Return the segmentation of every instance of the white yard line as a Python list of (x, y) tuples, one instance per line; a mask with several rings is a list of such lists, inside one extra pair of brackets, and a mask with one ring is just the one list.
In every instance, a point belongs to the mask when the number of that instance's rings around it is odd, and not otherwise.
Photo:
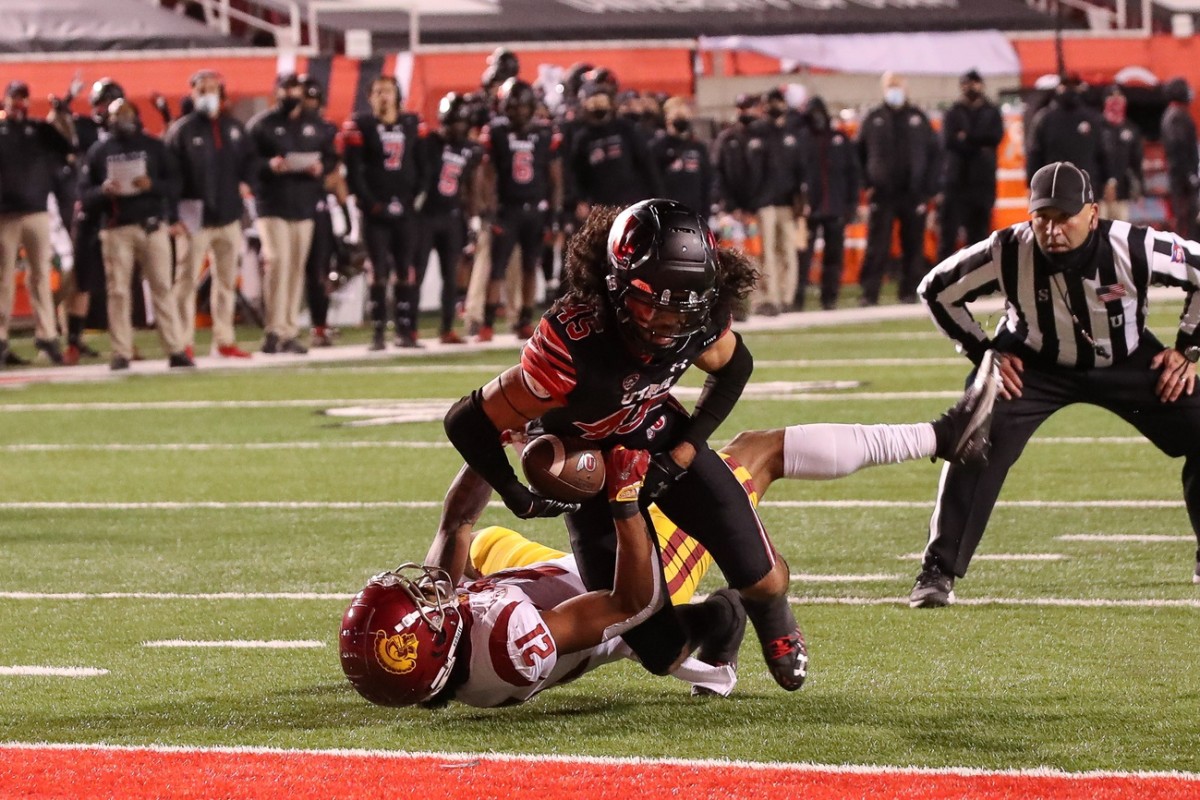
[(109, 674), (108, 669), (85, 667), (60, 667), (38, 666), (0, 666), (0, 676), (45, 677), (70, 677), (75, 678), (100, 676)]
[[(79, 451), (112, 452), (234, 451), (321, 450), (396, 449), (448, 449), (453, 447), (448, 440), (382, 440), (330, 441), (306, 440), (278, 442), (188, 442), (166, 443), (27, 443), (0, 445), (0, 452), (12, 453), (33, 452), (72, 452)], [(1082, 444), (1149, 444), (1145, 437), (1045, 437), (1032, 439), (1030, 444)]]
[[(352, 510), (441, 508), (443, 501), (149, 501), (139, 502), (87, 501), (77, 502), (31, 501), (0, 502), (0, 510), (240, 510), (245, 509), (268, 510)], [(1022, 501), (997, 501), (997, 507), (1043, 509), (1083, 509), (1098, 508), (1119, 509), (1174, 509), (1183, 507), (1183, 500), (1126, 500)], [(758, 507), (795, 509), (804, 508), (850, 509), (878, 508), (907, 509), (926, 509), (930, 507), (931, 500), (907, 501), (888, 501), (849, 499), (824, 501), (764, 501)], [(493, 508), (503, 507), (502, 503), (494, 500), (488, 505)]]
[[(1047, 562), (1069, 560), (1069, 556), (1063, 554), (1041, 553), (1017, 553), (1013, 554), (977, 554), (973, 556), (973, 561), (1014, 562)], [(924, 553), (911, 553), (896, 557), (901, 560), (923, 560)]]
[(801, 573), (799, 574), (792, 574), (788, 577), (792, 582), (803, 583), (854, 583), (881, 582), (907, 579), (907, 575), (879, 574), (813, 574)]
[(1192, 543), (1196, 541), (1196, 537), (1192, 534), (1170, 535), (1138, 534), (1068, 534), (1055, 537), (1061, 541), (1100, 542), (1170, 543), (1181, 543), (1185, 542)]
[[(965, 606), (1010, 606), (1088, 608), (1171, 608), (1200, 609), (1200, 598), (1192, 599), (1124, 599), (1035, 597), (1019, 598), (990, 597), (968, 598), (958, 596), (952, 605)], [(800, 597), (790, 596), (789, 601), (795, 605), (901, 606), (908, 607), (909, 601), (908, 596), (879, 598), (859, 597)]]
[(156, 640), (143, 642), (142, 646), (148, 648), (216, 648), (239, 649), (312, 649), (326, 647), (324, 642), (313, 640), (228, 640), (224, 641), (208, 640), (177, 640)]

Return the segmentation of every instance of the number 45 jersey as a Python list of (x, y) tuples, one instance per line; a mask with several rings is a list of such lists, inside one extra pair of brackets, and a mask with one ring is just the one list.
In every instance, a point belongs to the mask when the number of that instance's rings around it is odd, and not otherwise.
[(620, 444), (630, 448), (660, 452), (673, 446), (676, 428), (688, 414), (669, 392), (694, 361), (724, 333), (731, 320), (711, 320), (699, 331), (650, 361), (635, 356), (626, 345), (612, 314), (599, 315), (588, 306), (558, 302), (547, 311), (522, 352), (521, 364), (528, 387), (536, 396), (565, 404), (544, 414), (532, 426), (557, 435), (581, 437), (604, 449)]

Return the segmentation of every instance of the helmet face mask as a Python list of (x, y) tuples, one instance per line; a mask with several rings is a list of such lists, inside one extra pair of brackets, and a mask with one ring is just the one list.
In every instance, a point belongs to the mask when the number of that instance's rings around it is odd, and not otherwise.
[(686, 206), (669, 200), (647, 200), (625, 209), (613, 222), (608, 239), (609, 272), (605, 285), (622, 334), (637, 355), (653, 358), (667, 354), (682, 342), (699, 332), (709, 321), (717, 299), (717, 258), (715, 238), (703, 220)]
[(454, 669), (459, 643), (465, 627), (458, 597), (445, 572), (437, 568), (406, 563), (392, 571), (376, 575), (354, 599), (343, 618), (339, 651), (344, 673), (357, 691), (373, 703), (388, 706), (408, 706), (428, 701), (444, 689)]

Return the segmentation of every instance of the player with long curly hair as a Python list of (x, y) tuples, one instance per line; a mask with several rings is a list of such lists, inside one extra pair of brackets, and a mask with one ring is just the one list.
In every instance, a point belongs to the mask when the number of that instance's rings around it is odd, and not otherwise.
[[(753, 357), (732, 326), (732, 307), (752, 289), (757, 275), (743, 254), (719, 248), (705, 221), (686, 206), (667, 200), (647, 200), (624, 209), (595, 209), (568, 248), (565, 267), (566, 295), (548, 310), (522, 352), (522, 361), (457, 403), (446, 416), (446, 432), (469, 466), (499, 493), (508, 509), (522, 519), (564, 514), (584, 584), (592, 591), (612, 586), (616, 551), (613, 519), (603, 498), (572, 504), (539, 496), (519, 481), (502, 448), (503, 432), (518, 430), (581, 437), (604, 451), (618, 445), (651, 452), (652, 460), (640, 503), (644, 509), (652, 500), (676, 523), (706, 547), (741, 598), (758, 637), (773, 679), (789, 692), (800, 688), (806, 676), (807, 656), (804, 640), (787, 601), (788, 572), (733, 470), (706, 443), (733, 408), (753, 371)], [(663, 604), (649, 619), (623, 636), (649, 671), (662, 675), (681, 659), (690, 633), (670, 604)], [(446, 535), (435, 542), (430, 558), (455, 578), (462, 574), (470, 542)], [(693, 364), (708, 374), (702, 394), (690, 414), (671, 394), (672, 387)]]

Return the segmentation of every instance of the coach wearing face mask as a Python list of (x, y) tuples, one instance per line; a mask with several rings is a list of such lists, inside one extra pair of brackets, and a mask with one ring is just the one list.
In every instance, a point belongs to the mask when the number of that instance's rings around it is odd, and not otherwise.
[(161, 140), (143, 132), (137, 107), (123, 99), (113, 100), (108, 109), (110, 137), (91, 146), (81, 175), (80, 196), (85, 212), (99, 216), (102, 227), (100, 236), (106, 279), (108, 320), (112, 349), (110, 368), (115, 371), (128, 369), (133, 356), (131, 287), (135, 264), (139, 267), (151, 291), (156, 326), (171, 367), (195, 367), (187, 353), (175, 304), (171, 295), (171, 251), (167, 227), (177, 221), (178, 173), (176, 162)]
[(1094, 109), (1084, 103), (1079, 78), (1071, 77), (1061, 81), (1050, 104), (1035, 115), (1028, 134), (1026, 161), (1027, 178), (1031, 181), (1033, 175), (1046, 164), (1067, 160), (1086, 172), (1093, 186), (1104, 187), (1109, 176), (1104, 152), (1102, 134), (1105, 125), (1103, 117)]
[(916, 288), (927, 269), (923, 249), (928, 206), (938, 189), (940, 147), (937, 136), (924, 112), (909, 102), (904, 78), (888, 71), (881, 79), (885, 102), (869, 111), (863, 120), (859, 131), (858, 146), (869, 204), (867, 241), (860, 281), (862, 293), (859, 305), (870, 306), (877, 304), (891, 245), (893, 224), (898, 220), (900, 225), (902, 260), (898, 293), (901, 302), (916, 302)]
[(304, 354), (308, 351), (298, 339), (298, 323), (305, 287), (305, 267), (312, 241), (317, 204), (325, 194), (324, 177), (335, 168), (337, 160), (333, 142), (321, 120), (303, 106), (304, 86), (296, 74), (279, 75), (276, 81), (276, 105), (256, 116), (247, 126), (259, 160), (257, 195), (258, 228), (265, 268), (266, 332), (261, 350), (266, 354), (283, 353)]
[(702, 214), (707, 214), (711, 205), (711, 194), (712, 172), (707, 149), (703, 144), (697, 141), (692, 126), (692, 109), (684, 97), (671, 97), (662, 106), (667, 129), (658, 132), (651, 144), (651, 152), (663, 180), (664, 197), (677, 201)]
[(196, 73), (190, 80), (194, 110), (176, 121), (165, 135), (166, 144), (179, 163), (181, 174), (181, 221), (172, 232), (188, 237), (187, 252), (177, 273), (173, 294), (189, 351), (194, 345), (197, 278), (207, 255), (211, 253), (211, 306), (214, 351), (224, 358), (244, 358), (250, 355), (238, 347), (233, 324), (239, 259), (243, 245), (242, 227), (243, 198), (250, 195), (257, 165), (255, 151), (243, 125), (224, 110), (224, 85), (220, 74), (207, 70)]

